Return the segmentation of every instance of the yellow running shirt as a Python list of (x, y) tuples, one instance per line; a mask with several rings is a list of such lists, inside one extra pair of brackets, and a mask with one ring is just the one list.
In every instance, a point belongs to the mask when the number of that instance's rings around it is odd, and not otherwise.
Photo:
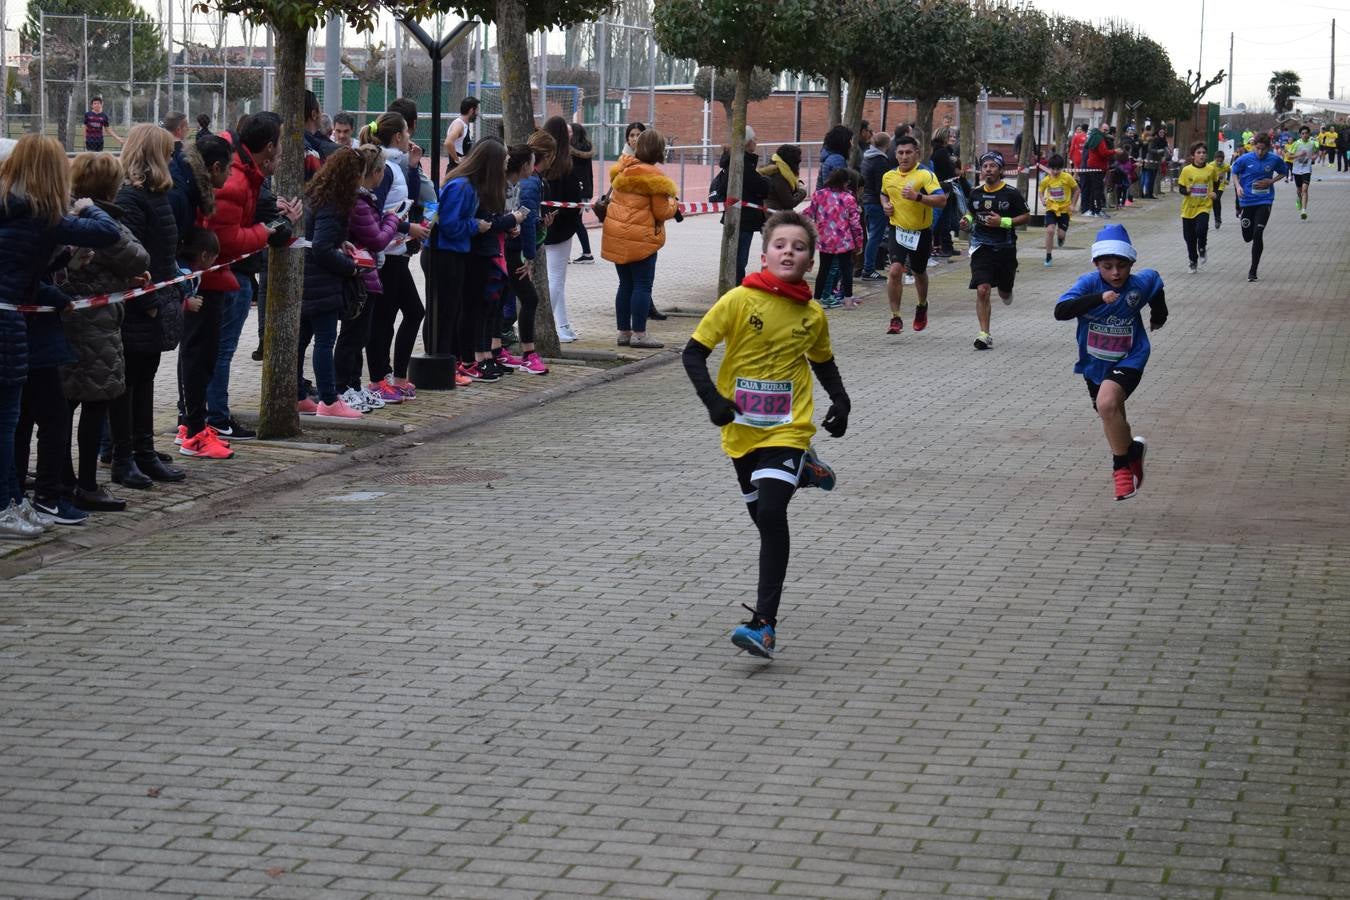
[(1211, 213), (1218, 175), (1211, 164), (1198, 168), (1190, 163), (1182, 169), (1176, 183), (1181, 188), (1183, 196), (1180, 216), (1184, 219), (1193, 218), (1202, 213)]
[(1213, 169), (1215, 173), (1215, 194), (1221, 193), (1225, 190), (1231, 166), (1226, 163), (1219, 163), (1216, 161), (1211, 161), (1208, 166)]
[(1065, 214), (1070, 213), (1073, 194), (1078, 188), (1078, 182), (1066, 170), (1057, 175), (1051, 175), (1042, 179), (1040, 188), (1044, 204), (1047, 210), (1056, 214)]
[(715, 382), (721, 395), (733, 399), (741, 410), (734, 422), (722, 428), (722, 448), (733, 459), (763, 447), (807, 448), (816, 429), (814, 424), (813, 379), (808, 362), (823, 363), (833, 358), (827, 319), (821, 305), (813, 300), (801, 302), (759, 289), (740, 286), (725, 293), (702, 319), (691, 337), (710, 349), (725, 341), (726, 347)]
[(906, 184), (921, 194), (941, 194), (943, 190), (940, 182), (930, 170), (916, 168), (907, 173), (902, 173), (897, 169), (888, 170), (882, 177), (881, 190), (889, 199), (894, 209), (889, 222), (896, 227), (911, 231), (921, 231), (931, 228), (933, 209), (918, 201), (904, 199), (900, 193)]

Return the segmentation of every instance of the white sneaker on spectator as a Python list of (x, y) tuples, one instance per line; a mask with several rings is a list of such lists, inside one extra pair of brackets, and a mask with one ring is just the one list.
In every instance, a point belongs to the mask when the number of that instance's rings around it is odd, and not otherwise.
[(338, 398), (349, 407), (363, 413), (369, 410), (365, 402), (361, 392), (351, 388), (349, 388)]
[(358, 392), (359, 397), (367, 408), (363, 412), (380, 409), (386, 406), (386, 403), (382, 397), (365, 387)]
[(578, 339), (576, 332), (572, 329), (570, 325), (561, 325), (557, 327), (557, 332), (560, 342), (566, 343), (574, 342)]

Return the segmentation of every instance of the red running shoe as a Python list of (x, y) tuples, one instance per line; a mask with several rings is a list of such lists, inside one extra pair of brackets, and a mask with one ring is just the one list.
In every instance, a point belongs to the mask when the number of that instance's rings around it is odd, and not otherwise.
[(927, 303), (916, 307), (913, 325), (913, 330), (918, 333), (926, 328), (928, 320), (928, 310)]
[(1113, 470), (1113, 476), (1115, 495), (1117, 501), (1129, 499), (1135, 495), (1137, 488), (1134, 474), (1130, 467), (1126, 467)]
[(1144, 436), (1134, 436), (1132, 450), (1129, 463), (1129, 467), (1134, 477), (1136, 489), (1141, 488), (1144, 480), (1144, 458), (1147, 447)]
[(902, 319), (898, 316), (893, 316), (890, 321), (886, 334), (891, 335), (900, 334), (903, 329), (903, 324)]

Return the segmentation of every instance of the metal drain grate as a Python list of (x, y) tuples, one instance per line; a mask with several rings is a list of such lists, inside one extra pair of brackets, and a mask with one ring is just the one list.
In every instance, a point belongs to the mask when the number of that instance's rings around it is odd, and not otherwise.
[(503, 480), (508, 474), (500, 471), (463, 467), (458, 467), (436, 472), (418, 471), (380, 473), (372, 479), (385, 484), (393, 484), (415, 486), (465, 484), (480, 483)]

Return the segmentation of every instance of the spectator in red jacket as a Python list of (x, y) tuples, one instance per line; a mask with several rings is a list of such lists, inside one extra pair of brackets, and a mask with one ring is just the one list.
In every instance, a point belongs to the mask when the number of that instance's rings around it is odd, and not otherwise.
[(1084, 215), (1096, 217), (1104, 217), (1105, 195), (1105, 176), (1113, 158), (1114, 144), (1109, 134), (1107, 121), (1103, 120), (1088, 135), (1083, 147), (1083, 167), (1088, 170), (1085, 174), (1083, 197), (1083, 203), (1087, 208)]
[[(229, 369), (252, 300), (228, 267), (203, 275), (199, 293), (204, 300), (200, 311), (184, 315), (181, 374), (186, 420), (179, 425), (180, 451), (183, 455), (222, 459), (234, 455), (222, 439), (254, 437), (234, 420), (228, 408)], [(262, 182), (275, 168), (280, 134), (280, 116), (265, 111), (247, 119), (236, 137), (236, 150), (228, 180), (215, 193), (215, 210), (202, 224), (215, 233), (220, 246), (219, 261), (231, 261), (265, 248), (270, 239), (288, 240), (291, 229), (280, 222), (251, 225)], [(291, 225), (300, 220), (303, 208), (296, 199), (278, 199), (278, 209)], [(207, 427), (208, 409), (212, 419), (212, 427)]]
[(1066, 158), (1070, 169), (1082, 167), (1082, 155), (1083, 147), (1088, 137), (1088, 128), (1086, 124), (1079, 124), (1069, 142)]

